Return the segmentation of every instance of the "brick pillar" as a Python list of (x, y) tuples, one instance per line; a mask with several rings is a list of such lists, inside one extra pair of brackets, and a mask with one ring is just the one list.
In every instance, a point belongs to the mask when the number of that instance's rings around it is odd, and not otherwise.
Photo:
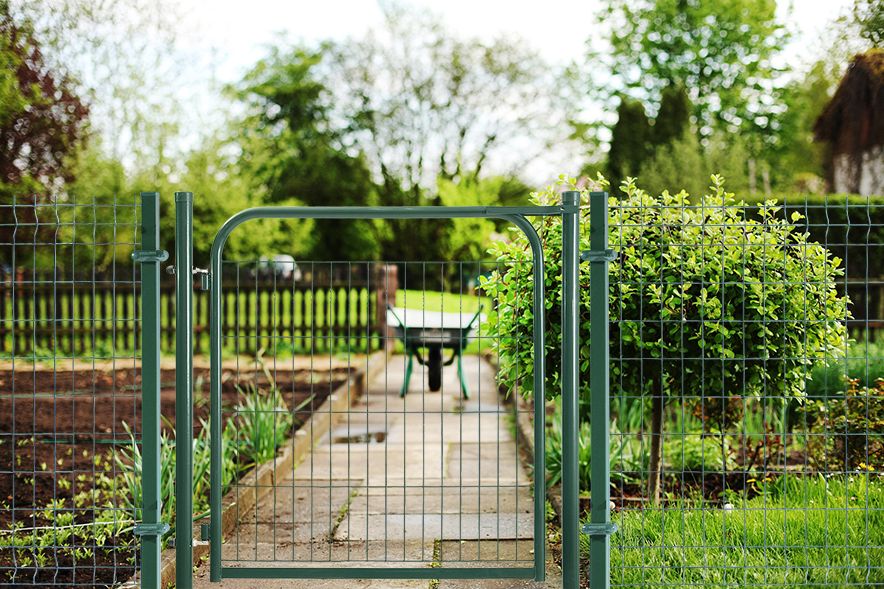
[(374, 279), (376, 298), (376, 332), (385, 338), (384, 343), (388, 349), (394, 345), (394, 334), (391, 327), (387, 323), (387, 305), (396, 306), (396, 293), (398, 289), (398, 267), (393, 264), (380, 263), (375, 265)]

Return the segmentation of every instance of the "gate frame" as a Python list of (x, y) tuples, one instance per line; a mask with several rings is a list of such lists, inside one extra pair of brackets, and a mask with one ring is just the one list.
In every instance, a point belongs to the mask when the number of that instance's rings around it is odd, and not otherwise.
[[(257, 207), (244, 210), (230, 217), (217, 232), (211, 248), (209, 273), (210, 373), (210, 581), (226, 578), (278, 579), (283, 578), (374, 579), (447, 579), (516, 578), (544, 581), (546, 561), (545, 402), (534, 403), (534, 567), (469, 568), (283, 567), (223, 567), (221, 556), (222, 541), (221, 526), (222, 503), (220, 474), (222, 449), (220, 388), (221, 362), (221, 273), (223, 248), (232, 232), (246, 221), (261, 219), (418, 219), (495, 218), (511, 222), (525, 234), (532, 252), (533, 295), (534, 397), (545, 400), (545, 270), (543, 246), (535, 228), (527, 217), (560, 216), (563, 222), (562, 276), (563, 280), (562, 359), (563, 435), (563, 581), (564, 587), (576, 587), (579, 574), (579, 518), (577, 445), (579, 364), (579, 224), (580, 192), (564, 192), (562, 206), (498, 207)], [(606, 481), (609, 477), (608, 446), (608, 414), (605, 410), (605, 418), (591, 422), (593, 442), (604, 440), (604, 444), (593, 444), (593, 473), (604, 468)], [(611, 251), (595, 252), (598, 242), (607, 245), (607, 193), (592, 193), (591, 203), (604, 202), (604, 223), (597, 228), (592, 222), (593, 235), (590, 261)], [(589, 529), (593, 547), (598, 547), (595, 537), (601, 535), (605, 538), (603, 559), (604, 587), (608, 585), (609, 555), (607, 537), (610, 532)], [(599, 514), (609, 521), (608, 502), (592, 509), (593, 524)], [(606, 312), (604, 328), (593, 329), (592, 343), (602, 343), (595, 334), (603, 331), (605, 343), (608, 337)], [(593, 387), (593, 401), (603, 389), (607, 401), (607, 387)], [(590, 325), (596, 325), (602, 314), (593, 311)], [(593, 371), (593, 386), (602, 382), (594, 377), (603, 371)], [(606, 288), (602, 298), (606, 310), (608, 297)], [(606, 344), (599, 359), (608, 357)], [(599, 486), (609, 495), (609, 484)], [(607, 263), (603, 267), (607, 287)]]

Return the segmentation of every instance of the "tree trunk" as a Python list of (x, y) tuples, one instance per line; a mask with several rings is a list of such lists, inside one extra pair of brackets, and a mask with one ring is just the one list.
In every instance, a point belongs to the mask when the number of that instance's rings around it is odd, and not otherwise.
[(648, 495), (654, 506), (658, 506), (660, 502), (661, 472), (662, 454), (662, 435), (664, 400), (662, 383), (661, 386), (657, 387), (652, 398), (651, 419), (651, 435), (649, 472), (648, 491)]

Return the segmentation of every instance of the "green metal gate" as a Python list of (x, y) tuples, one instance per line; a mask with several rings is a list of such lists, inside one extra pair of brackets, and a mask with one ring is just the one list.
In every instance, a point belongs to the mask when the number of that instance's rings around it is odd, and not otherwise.
[[(261, 472), (249, 478), (252, 494), (239, 496), (240, 483), (233, 484), (225, 506), (224, 486), (230, 486), (224, 460), (240, 449), (228, 434), (231, 422), (243, 427), (242, 414), (257, 416), (261, 410), (269, 415), (269, 427), (275, 428), (294, 409), (278, 399), (276, 355), (271, 370), (257, 362), (249, 377), (253, 387), (268, 386), (272, 407), (229, 407), (221, 387), (245, 387), (238, 362), (234, 368), (223, 366), (224, 342), (232, 338), (239, 346), (239, 331), (231, 331), (231, 324), (261, 325), (261, 298), (255, 298), (254, 308), (247, 309), (256, 317), (249, 319), (240, 315), (240, 269), (236, 270), (234, 299), (225, 296), (224, 287), (235, 283), (221, 280), (225, 274), (224, 246), (235, 229), (252, 220), (285, 219), (337, 219), (451, 220), (465, 217), (505, 220), (525, 233), (531, 247), (533, 284), (533, 391), (536, 399), (546, 399), (545, 349), (544, 249), (530, 217), (562, 217), (563, 586), (576, 588), (579, 574), (577, 431), (578, 431), (578, 264), (582, 258), (593, 264), (592, 279), (593, 305), (591, 311), (593, 353), (592, 405), (605, 418), (592, 421), (593, 480), (608, 480), (607, 194), (594, 192), (591, 196), (592, 251), (580, 253), (578, 235), (580, 192), (564, 192), (562, 205), (532, 207), (270, 207), (249, 209), (230, 218), (219, 231), (212, 246), (209, 273), (202, 282), (209, 291), (210, 381), (210, 522), (205, 528), (210, 542), (210, 574), (212, 582), (226, 578), (399, 578), (445, 579), (522, 578), (544, 581), (546, 567), (546, 502), (544, 447), (545, 445), (545, 403), (534, 403), (533, 484), (528, 486), (529, 527), (518, 509), (519, 496), (527, 483), (519, 483), (519, 456), (507, 455), (515, 460), (515, 554), (501, 554), (501, 430), (496, 430), (496, 486), (482, 487), (481, 469), (487, 448), (495, 449), (493, 444), (482, 445), (483, 412), (493, 413), (497, 423), (501, 409), (484, 407), (481, 394), (470, 408), (466, 408), (467, 380), (460, 365), (460, 353), (464, 350), (456, 346), (449, 363), (458, 356), (460, 388), (465, 394), (459, 405), (450, 410), (442, 399), (438, 413), (426, 409), (427, 398), (420, 393), (406, 397), (408, 379), (402, 385), (400, 402), (393, 397), (373, 397), (384, 401), (378, 413), (408, 415), (408, 403), (424, 409), (421, 419), (430, 415), (432, 426), (412, 429), (412, 446), (420, 435), (420, 451), (427, 452), (427, 434), (435, 426), (446, 429), (448, 414), (460, 412), (458, 438), (439, 434), (439, 457), (448, 451), (447, 444), (459, 447), (461, 476), (468, 458), (480, 466), (475, 497), (479, 497), (475, 524), (476, 558), (463, 558), (463, 515), (428, 505), (460, 493), (460, 502), (450, 499), (463, 511), (464, 479), (457, 478), (457, 488), (422, 473), (421, 484), (413, 486), (406, 482), (410, 470), (409, 444), (402, 440), (402, 455), (394, 465), (384, 448), (383, 477), (370, 482), (369, 463), (373, 455), (365, 439), (364, 456), (353, 459), (348, 445), (346, 473), (335, 473), (330, 453), (327, 466), (285, 464), (287, 471), (276, 471), (280, 457), (271, 466), (272, 491), (262, 491)], [(178, 197), (178, 423), (186, 427), (193, 421), (190, 413), (192, 316), (191, 238), (191, 196), (187, 192)], [(582, 531), (591, 535), (593, 587), (605, 587), (608, 583), (608, 537), (613, 527), (610, 524), (608, 484), (592, 485), (592, 523)], [(310, 407), (315, 413), (327, 410), (330, 429), (343, 418), (350, 433), (351, 407), (359, 394), (365, 394), (365, 420), (372, 419), (369, 377), (365, 375), (361, 387), (347, 376), (342, 388), (334, 388), (330, 379), (327, 394), (328, 400), (318, 407), (311, 400)], [(359, 313), (359, 303), (371, 307), (371, 292), (352, 307), (349, 300), (338, 306), (332, 290), (318, 306), (325, 305), (324, 311), (317, 311), (317, 294), (310, 294), (313, 306), (308, 333), (298, 332), (311, 346), (325, 338), (344, 338), (349, 347), (353, 334), (333, 332), (317, 335), (317, 320), (327, 325), (335, 313)], [(253, 510), (254, 541), (244, 548), (238, 535), (234, 544), (224, 545), (225, 518), (241, 518), (240, 508)], [(181, 453), (178, 458), (178, 514), (191, 512), (192, 490), (180, 481), (193, 479), (191, 456)], [(258, 541), (272, 533), (275, 542), (281, 530), (291, 535), (291, 557), (279, 558), (278, 541), (270, 554), (262, 554)], [(189, 518), (179, 517), (176, 546), (178, 562), (188, 562), (193, 557), (189, 540)], [(464, 441), (464, 412), (475, 411), (479, 442), (472, 447)], [(261, 338), (274, 343), (282, 332), (274, 320), (266, 335), (255, 327), (254, 347), (262, 353)], [(372, 552), (368, 529), (383, 524), (383, 549)], [(320, 534), (313, 503), (329, 501), (323, 515), (329, 523)], [(272, 501), (272, 521), (259, 521), (258, 503)], [(403, 553), (390, 554), (387, 540), (400, 533), (403, 539)], [(190, 571), (179, 565), (176, 586), (186, 588), (190, 585)], [(310, 506), (310, 521), (299, 521), (296, 502), (308, 502)], [(404, 539), (414, 537), (420, 527), (420, 548), (409, 554)], [(483, 556), (482, 539), (497, 539), (496, 552)], [(355, 481), (352, 465), (366, 462), (364, 480)], [(351, 504), (365, 500), (365, 515), (357, 524), (350, 519), (362, 513)], [(370, 519), (369, 502), (383, 502), (376, 520)], [(481, 506), (483, 492), (492, 491), (491, 511)], [(394, 502), (399, 502), (402, 513), (394, 518), (385, 511)], [(278, 311), (274, 292), (267, 304), (269, 313), (275, 318)], [(451, 564), (439, 554), (456, 550), (459, 542), (459, 558), (451, 558)], [(457, 532), (444, 532), (452, 518), (459, 519)], [(411, 517), (405, 506), (409, 501), (421, 500)], [(309, 447), (321, 440), (311, 432), (298, 432), (309, 438)], [(374, 361), (370, 353), (363, 357), (367, 375)], [(386, 362), (389, 343), (382, 336), (380, 346)], [(431, 550), (426, 549), (425, 534), (431, 537), (438, 533)], [(334, 405), (338, 393), (346, 396), (346, 406)], [(412, 459), (425, 472), (424, 455)], [(299, 479), (297, 469), (310, 467), (308, 474)], [(366, 352), (372, 352), (371, 336), (366, 337)], [(481, 360), (475, 360), (481, 387)], [(521, 539), (531, 543), (519, 553)], [(464, 457), (464, 450), (477, 452), (473, 457)], [(290, 301), (294, 310), (295, 294), (293, 285)], [(428, 488), (439, 492), (428, 500)], [(330, 368), (334, 358), (330, 347), (328, 357)], [(381, 309), (381, 294), (373, 303)], [(290, 336), (293, 341), (298, 337), (293, 327)], [(329, 263), (329, 273), (334, 274), (334, 263)], [(331, 506), (342, 505), (336, 515)], [(347, 520), (345, 535), (339, 529)], [(320, 550), (317, 537), (325, 538)], [(366, 489), (362, 498), (356, 487)], [(309, 274), (315, 276), (315, 266), (309, 268)], [(291, 509), (278, 507), (291, 502)], [(179, 428), (179, 437), (189, 433)], [(365, 527), (365, 536), (360, 536), (360, 528)]]

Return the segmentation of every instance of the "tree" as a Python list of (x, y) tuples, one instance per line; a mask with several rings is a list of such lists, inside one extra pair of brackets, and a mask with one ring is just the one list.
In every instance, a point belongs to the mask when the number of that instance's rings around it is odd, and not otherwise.
[(797, 189), (796, 181), (806, 189), (813, 178), (817, 178), (823, 187), (825, 146), (813, 141), (813, 126), (832, 96), (842, 73), (843, 64), (821, 59), (813, 64), (804, 75), (789, 83), (783, 90), (783, 112), (780, 116), (776, 142), (768, 148), (770, 160), (777, 163), (773, 168), (773, 184), (788, 190)]
[(650, 143), (651, 127), (642, 102), (623, 96), (617, 111), (618, 119), (612, 130), (611, 146), (608, 156), (608, 176), (619, 181), (628, 177), (637, 175), (642, 165), (650, 153)]
[(753, 133), (768, 133), (778, 92), (773, 80), (778, 72), (773, 60), (786, 40), (785, 28), (776, 20), (776, 0), (723, 0), (715, 3), (702, 0), (609, 0), (600, 19), (609, 24), (610, 56), (590, 54), (590, 62), (605, 61), (613, 75), (613, 91), (658, 104), (664, 88), (675, 83), (683, 85), (693, 106), (692, 114), (703, 137), (716, 127), (732, 130), (740, 129)]
[[(0, 50), (5, 66), (0, 73), (0, 171), (0, 181), (8, 187), (15, 186), (23, 192), (39, 190), (57, 190), (70, 176), (64, 165), (65, 159), (81, 142), (88, 111), (87, 107), (73, 91), (69, 80), (50, 70), (45, 64), (39, 43), (35, 38), (29, 24), (14, 22), (7, 7), (2, 7), (0, 11)], [(30, 182), (35, 183), (22, 190)]]
[[(650, 397), (651, 413), (648, 495), (659, 503), (664, 406), (670, 395), (689, 395), (701, 399), (727, 399), (735, 392), (783, 401), (803, 397), (808, 365), (830, 362), (844, 355), (848, 297), (839, 295), (835, 284), (844, 272), (841, 261), (795, 226), (802, 216), (796, 213), (786, 219), (774, 202), (765, 203), (753, 217), (724, 190), (722, 180), (716, 176), (700, 207), (694, 204), (687, 193), (650, 195), (630, 182), (624, 186), (625, 198), (611, 201), (609, 246), (618, 253), (610, 268), (611, 337), (619, 353), (611, 365), (612, 395)], [(493, 246), (501, 266), (482, 286), (499, 304), (491, 327), (501, 364), (500, 376), (504, 384), (531, 393), (534, 352), (523, 342), (532, 341), (532, 277), (528, 239), (518, 236), (510, 243)], [(535, 225), (545, 246), (547, 322), (546, 349), (548, 393), (559, 396), (561, 280), (561, 219), (545, 218)], [(589, 264), (582, 264), (579, 275), (579, 320), (581, 341), (589, 341)], [(576, 181), (569, 180), (533, 196), (538, 205), (559, 202), (559, 188), (576, 189)], [(580, 382), (588, 388), (590, 351), (585, 345), (579, 350)], [(589, 218), (581, 220), (580, 250), (589, 249)], [(680, 379), (690, 384), (682, 389)]]
[[(285, 53), (277, 48), (251, 70), (233, 93), (247, 105), (250, 113), (239, 126), (243, 129), (239, 141), (244, 166), (266, 189), (265, 202), (276, 204), (294, 199), (311, 206), (357, 206), (374, 204), (376, 191), (364, 157), (348, 145), (345, 129), (332, 124), (334, 98), (315, 72), (324, 57), (323, 50), (311, 51), (300, 47)], [(378, 255), (374, 224), (367, 220), (325, 220), (316, 222), (310, 255), (316, 260), (372, 260)]]
[(852, 13), (853, 20), (859, 30), (860, 36), (868, 42), (874, 47), (881, 47), (884, 42), (884, 4), (876, 0), (855, 0)]
[[(15, 217), (15, 224), (5, 221), (0, 229), (0, 241), (8, 243), (25, 238), (33, 240), (35, 247), (28, 251), (18, 248), (4, 248), (0, 262), (25, 265), (31, 255), (38, 255), (36, 244), (44, 239), (53, 239), (51, 221), (41, 225), (37, 222), (39, 213), (37, 206), (56, 197), (73, 176), (65, 161), (82, 142), (88, 109), (71, 88), (69, 80), (48, 68), (43, 59), (40, 43), (35, 37), (29, 23), (14, 20), (5, 4), (0, 6), (0, 58), (5, 66), (0, 71), (0, 204), (8, 218)], [(13, 212), (5, 208), (13, 203), (17, 205)], [(15, 257), (6, 259), (10, 252)]]
[(662, 92), (660, 106), (651, 131), (651, 142), (655, 149), (669, 144), (673, 141), (682, 137), (687, 132), (691, 131), (690, 113), (691, 105), (686, 91), (682, 85), (668, 85)]
[(513, 174), (544, 153), (552, 142), (565, 140), (568, 105), (557, 90), (556, 72), (520, 39), (462, 39), (445, 28), (433, 13), (410, 11), (395, 3), (384, 7), (384, 23), (361, 38), (333, 45), (324, 78), (327, 87), (334, 89), (336, 110), (350, 120), (352, 142), (361, 148), (388, 204), (418, 204), (434, 202), (436, 179), (479, 178), (494, 164), (496, 173)]
[(211, 70), (195, 56), (184, 53), (180, 40), (193, 36), (177, 4), (171, 0), (5, 0), (14, 16), (31, 22), (42, 43), (46, 60), (52, 69), (67, 76), (77, 94), (90, 104), (90, 129), (102, 137), (101, 146), (107, 156), (124, 164), (129, 172), (151, 168), (155, 177), (179, 171), (175, 164), (184, 159), (175, 157), (185, 151), (178, 141), (182, 125), (189, 119), (199, 119), (201, 124), (195, 125), (188, 140), (192, 145), (194, 135), (210, 128), (211, 115), (197, 110), (190, 89), (197, 86), (196, 80)]

